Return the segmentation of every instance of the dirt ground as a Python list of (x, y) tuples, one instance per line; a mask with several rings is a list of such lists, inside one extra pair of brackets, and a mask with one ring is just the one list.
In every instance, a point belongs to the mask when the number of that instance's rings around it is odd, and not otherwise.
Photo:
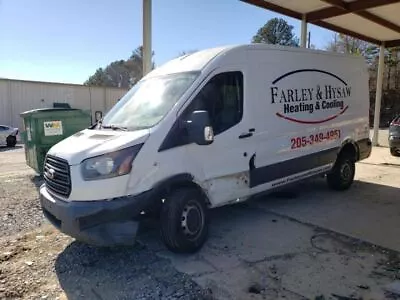
[[(378, 139), (378, 143), (379, 145), (384, 147), (388, 147), (389, 141), (388, 143), (388, 138), (389, 132), (388, 128), (384, 128), (386, 129), (381, 129), (379, 130)], [(373, 135), (373, 131), (371, 128), (370, 132), (370, 136), (372, 140)]]
[(25, 164), (23, 148), (12, 150), (0, 149), (0, 299), (286, 299), (337, 299), (341, 300), (358, 299), (400, 299), (397, 295), (386, 291), (385, 287), (400, 278), (400, 245), (398, 241), (400, 202), (400, 160), (389, 157), (387, 148), (375, 148), (371, 159), (357, 164), (357, 180), (350, 191), (343, 193), (335, 193), (327, 189), (324, 180), (318, 179), (304, 183), (290, 190), (265, 197), (260, 197), (244, 203), (211, 211), (211, 224), (209, 240), (199, 252), (193, 255), (176, 255), (167, 251), (159, 239), (158, 223), (149, 221), (141, 225), (137, 244), (132, 247), (98, 248), (79, 243), (49, 226), (43, 218), (38, 204), (37, 189), (42, 182)]

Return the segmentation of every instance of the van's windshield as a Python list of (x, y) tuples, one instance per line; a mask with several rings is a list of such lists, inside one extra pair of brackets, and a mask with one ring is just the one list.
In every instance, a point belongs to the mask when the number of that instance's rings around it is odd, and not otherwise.
[(101, 128), (106, 128), (126, 130), (136, 130), (150, 128), (160, 122), (163, 118), (172, 108), (183, 94), (191, 85), (195, 80), (200, 72), (186, 72), (151, 78), (139, 82), (124, 96), (120, 100), (105, 116), (101, 124)]

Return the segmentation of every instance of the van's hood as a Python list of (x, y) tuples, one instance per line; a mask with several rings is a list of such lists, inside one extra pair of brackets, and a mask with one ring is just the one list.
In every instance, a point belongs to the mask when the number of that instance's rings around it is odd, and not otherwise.
[(134, 131), (124, 131), (102, 130), (93, 130), (85, 129), (63, 140), (52, 147), (48, 153), (55, 156), (67, 160), (70, 165), (80, 164), (84, 159), (100, 155), (122, 149), (142, 143), (146, 141), (150, 133), (149, 129)]

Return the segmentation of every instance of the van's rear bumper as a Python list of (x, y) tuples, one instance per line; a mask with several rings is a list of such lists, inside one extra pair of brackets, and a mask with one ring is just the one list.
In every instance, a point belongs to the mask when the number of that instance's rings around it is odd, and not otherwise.
[(50, 195), (43, 184), (40, 189), (40, 201), (43, 212), (46, 218), (57, 228), (62, 232), (84, 242), (95, 245), (101, 246), (130, 245), (134, 243), (139, 223), (137, 217), (151, 204), (151, 192), (146, 192), (136, 196), (123, 197), (110, 200), (88, 201), (64, 201)]
[(358, 160), (362, 160), (367, 158), (370, 156), (372, 149), (372, 143), (370, 139), (369, 138), (365, 138), (367, 139), (364, 139), (357, 141), (358, 150), (359, 150)]

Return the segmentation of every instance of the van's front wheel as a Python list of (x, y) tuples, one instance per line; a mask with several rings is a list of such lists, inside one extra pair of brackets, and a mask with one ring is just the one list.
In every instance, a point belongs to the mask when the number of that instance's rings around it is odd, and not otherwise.
[(181, 253), (192, 253), (201, 248), (207, 238), (208, 232), (208, 223), (207, 208), (205, 204), (204, 197), (196, 189), (184, 188), (172, 192), (167, 198), (163, 205), (161, 213), (161, 235), (164, 242), (168, 249), (174, 252)]
[(349, 155), (346, 153), (342, 153), (337, 159), (333, 168), (329, 174), (327, 174), (327, 180), (329, 187), (335, 190), (345, 190), (349, 188), (352, 184), (354, 180), (355, 170), (355, 162), (351, 155)]

